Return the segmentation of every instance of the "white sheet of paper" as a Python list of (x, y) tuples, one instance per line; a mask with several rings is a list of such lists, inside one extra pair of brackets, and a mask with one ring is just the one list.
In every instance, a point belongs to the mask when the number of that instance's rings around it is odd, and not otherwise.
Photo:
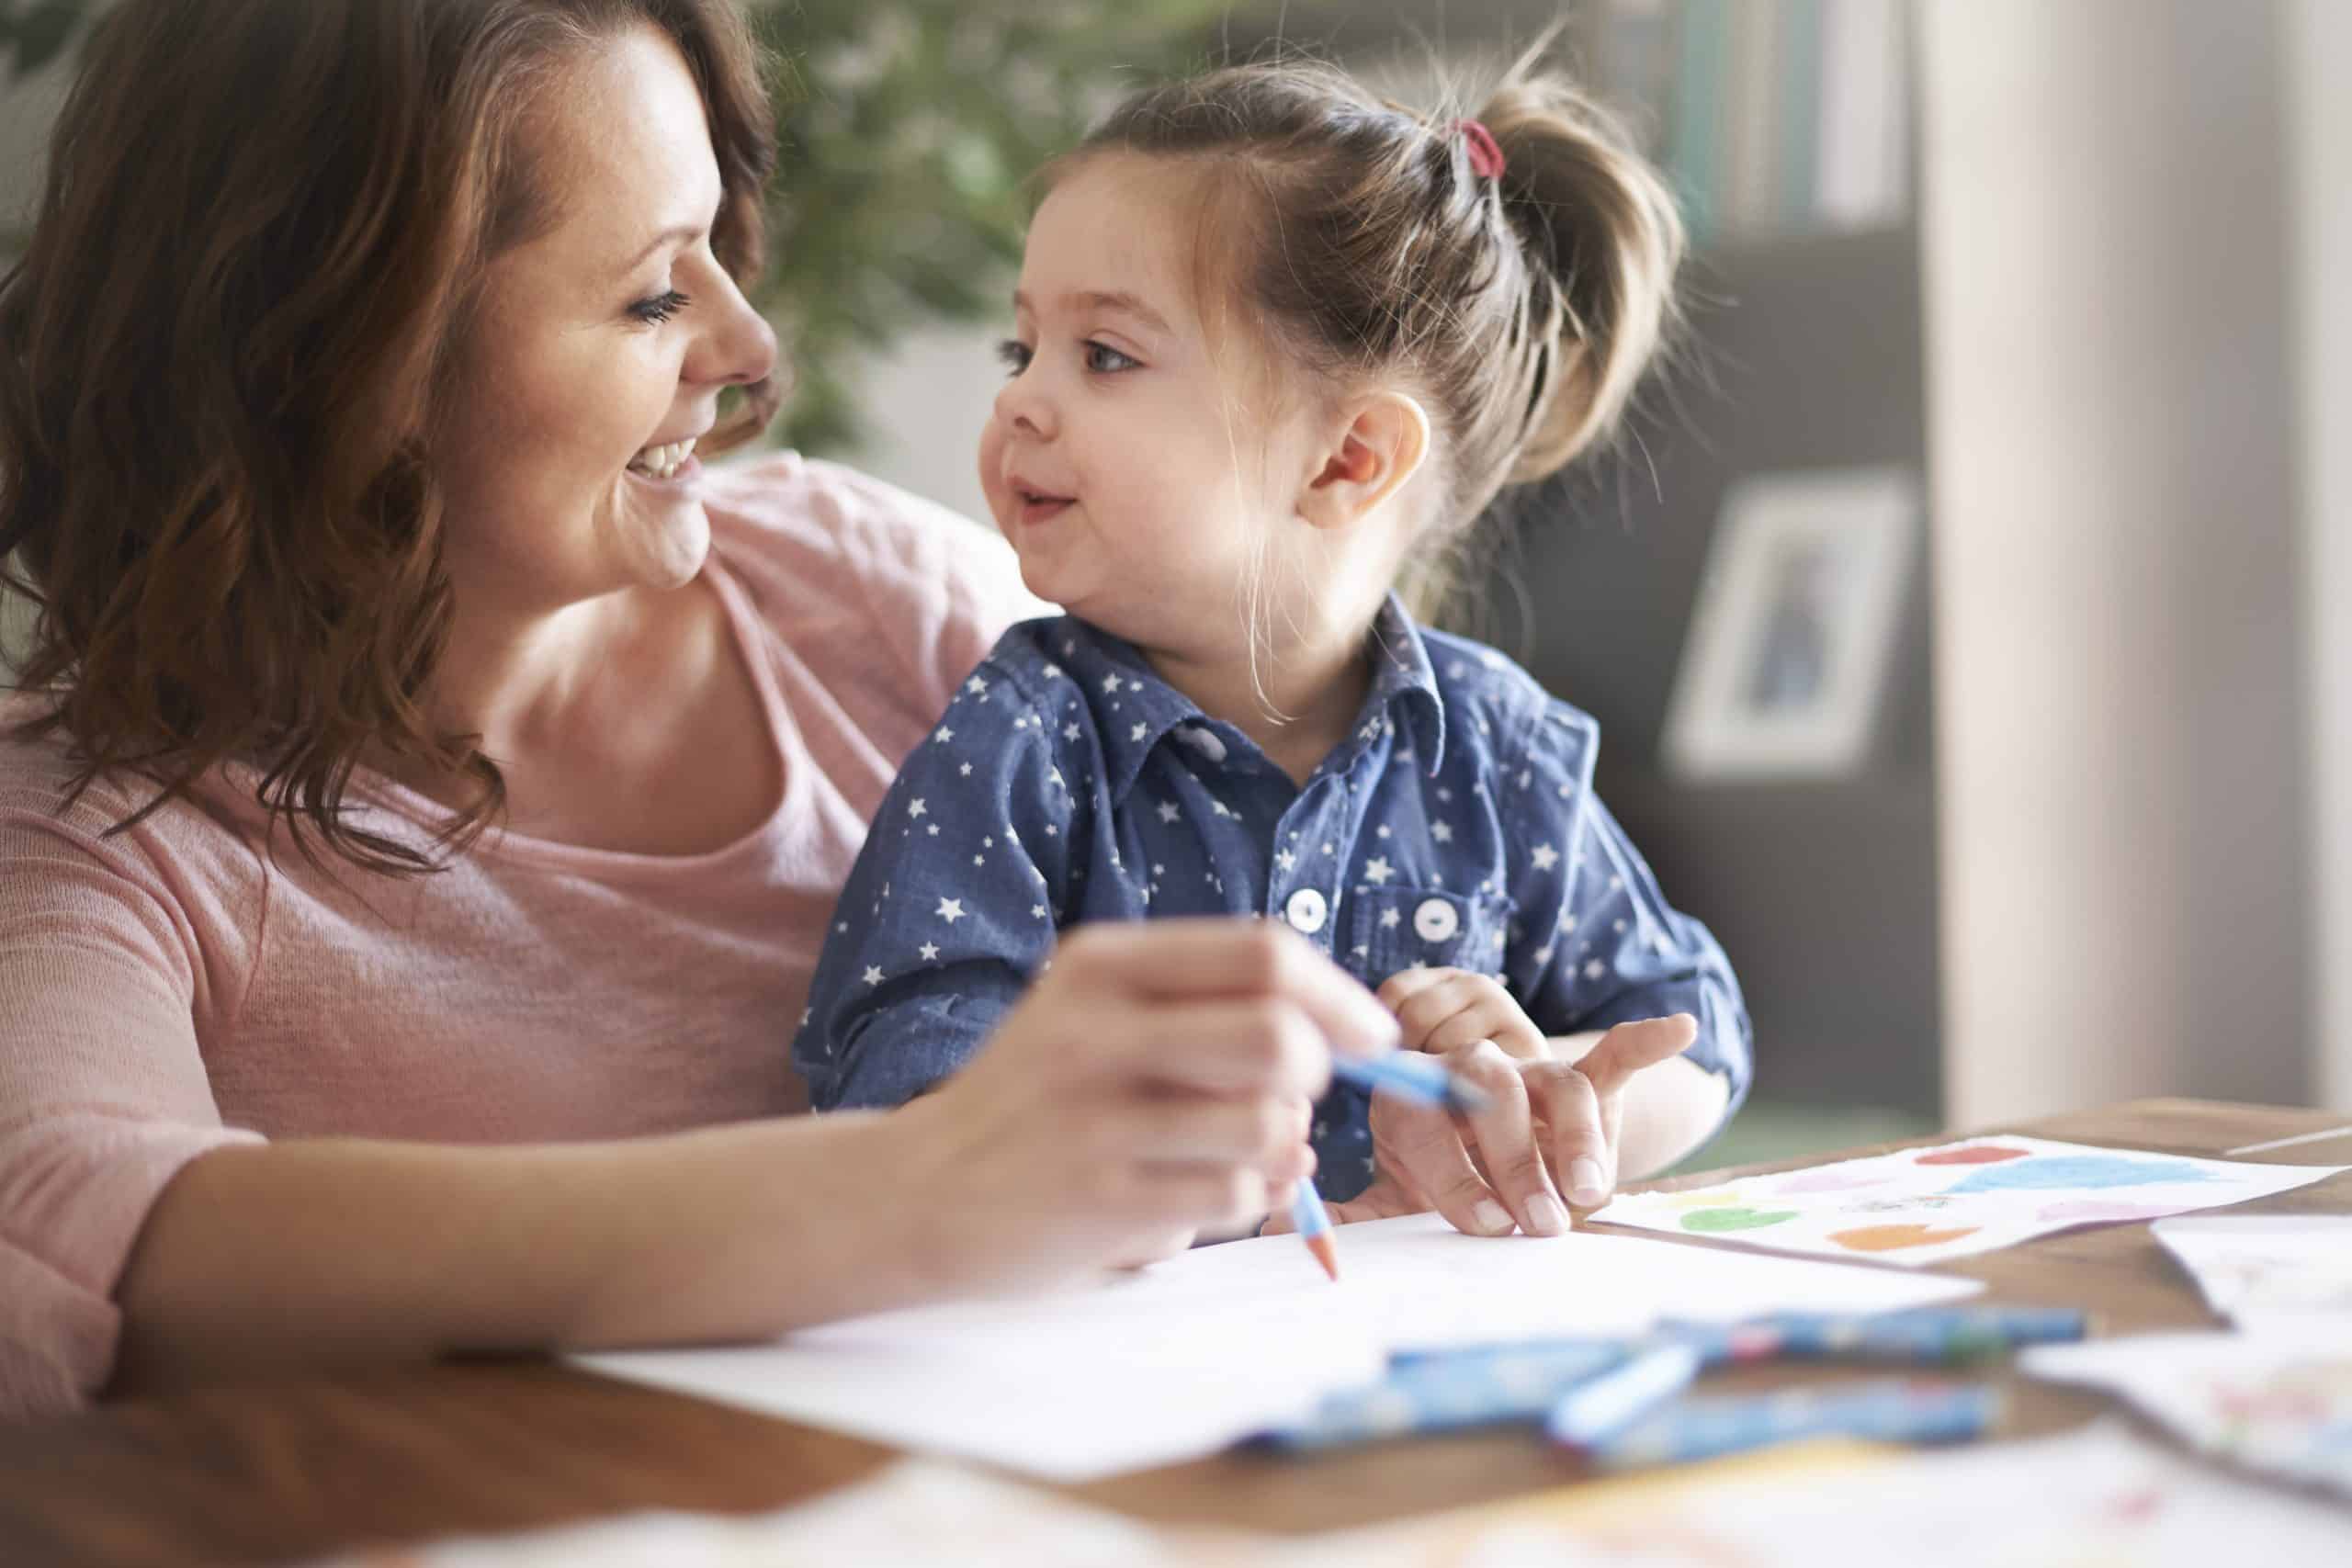
[(2127, 1400), (2200, 1451), (2249, 1467), (2334, 1488), (2352, 1497), (2352, 1339), (2337, 1321), (2314, 1319), (2299, 1328), (2157, 1334), (2031, 1348), (2022, 1359), (2022, 1369), (2038, 1378), (2099, 1388)]
[(2313, 1316), (2335, 1318), (2346, 1343), (2352, 1345), (2352, 1215), (2220, 1215), (2165, 1219), (2154, 1224), (2151, 1230), (2197, 1281), (2211, 1308), (2243, 1326), (2293, 1325)]
[(1378, 1376), (1390, 1351), (1546, 1337), (1632, 1334), (1666, 1316), (1719, 1321), (1776, 1311), (1873, 1312), (1931, 1304), (1976, 1293), (1977, 1282), (1579, 1233), (1553, 1239), (1466, 1237), (1432, 1214), (1348, 1225), (1336, 1233), (1343, 1280), (1328, 1282), (1295, 1235), (1257, 1238), (1197, 1250), (1106, 1286), (1020, 1300), (963, 1303), (866, 1316), (755, 1347), (596, 1354), (577, 1359), (589, 1369), (932, 1453), (974, 1458), (1051, 1479), (1076, 1482), (1197, 1458), (1268, 1426), (1302, 1416), (1323, 1393)]
[(1920, 1265), (1987, 1251), (2080, 1226), (2138, 1222), (2248, 1201), (2322, 1180), (2346, 1168), (2223, 1161), (2002, 1134), (1741, 1179), (1704, 1189), (1622, 1196), (1593, 1217), (1601, 1222), (1679, 1234), (1704, 1235), (1770, 1250)]

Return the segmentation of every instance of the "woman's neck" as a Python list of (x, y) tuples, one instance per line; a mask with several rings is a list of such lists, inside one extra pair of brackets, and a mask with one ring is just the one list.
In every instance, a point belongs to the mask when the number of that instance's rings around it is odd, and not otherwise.
[(1233, 657), (1201, 660), (1165, 650), (1143, 649), (1155, 672), (1207, 715), (1239, 728), (1297, 784), (1303, 785), (1317, 766), (1352, 730), (1372, 682), (1372, 663), (1362, 630), (1319, 643), (1294, 643), (1276, 654), (1261, 655), (1254, 664), (1245, 650)]

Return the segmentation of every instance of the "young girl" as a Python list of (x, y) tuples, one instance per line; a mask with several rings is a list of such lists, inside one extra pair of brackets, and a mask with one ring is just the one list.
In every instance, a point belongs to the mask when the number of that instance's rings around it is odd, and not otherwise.
[[(983, 486), (1031, 589), (1069, 612), (1010, 631), (902, 768), (845, 891), (793, 1055), (820, 1108), (899, 1104), (961, 1067), (1075, 923), (1238, 914), (1282, 919), (1388, 1001), (1410, 1046), (1453, 1053), (1482, 1082), (1515, 1056), (1529, 1090), (1508, 1105), (1521, 1147), (1577, 1089), (1557, 1037), (1684, 1013), (1689, 1019), (1607, 1037), (1615, 1075), (1682, 1051), (1662, 1100), (1685, 1129), (1657, 1161), (1704, 1137), (1744, 1095), (1751, 1064), (1738, 986), (1708, 931), (1665, 904), (1648, 869), (1590, 790), (1597, 727), (1492, 649), (1415, 625), (1391, 585), (1455, 543), (1505, 486), (1544, 479), (1610, 432), (1659, 340), (1682, 238), (1669, 194), (1575, 91), (1527, 58), (1474, 120), (1416, 118), (1321, 64), (1232, 67), (1136, 96), (1046, 176), (1003, 353), (1011, 375), (979, 445)], [(1314, 1109), (1310, 1134), (1325, 1197), (1356, 1199), (1377, 1171), (1363, 1096), (1339, 1087)], [(1555, 1234), (1567, 1224), (1557, 1196), (1597, 1202), (1614, 1175), (1582, 1158), (1520, 1183), (1514, 1212), (1466, 1204), (1471, 1229)], [(1384, 1213), (1444, 1201), (1389, 1170)], [(1476, 1183), (1467, 1154), (1453, 1150), (1451, 1174)]]

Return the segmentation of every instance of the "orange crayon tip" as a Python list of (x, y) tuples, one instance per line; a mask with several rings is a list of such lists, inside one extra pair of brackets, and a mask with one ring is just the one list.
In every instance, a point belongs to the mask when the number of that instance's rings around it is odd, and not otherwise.
[(1329, 1233), (1306, 1237), (1306, 1244), (1331, 1280), (1336, 1283), (1340, 1277), (1335, 1246)]

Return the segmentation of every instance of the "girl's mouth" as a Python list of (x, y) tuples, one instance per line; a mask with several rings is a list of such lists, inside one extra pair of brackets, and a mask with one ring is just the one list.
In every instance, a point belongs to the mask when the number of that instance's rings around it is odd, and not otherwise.
[(1012, 494), (1017, 505), (1017, 519), (1023, 525), (1039, 525), (1049, 521), (1074, 504), (1074, 498), (1049, 494), (1017, 484), (1012, 487)]

